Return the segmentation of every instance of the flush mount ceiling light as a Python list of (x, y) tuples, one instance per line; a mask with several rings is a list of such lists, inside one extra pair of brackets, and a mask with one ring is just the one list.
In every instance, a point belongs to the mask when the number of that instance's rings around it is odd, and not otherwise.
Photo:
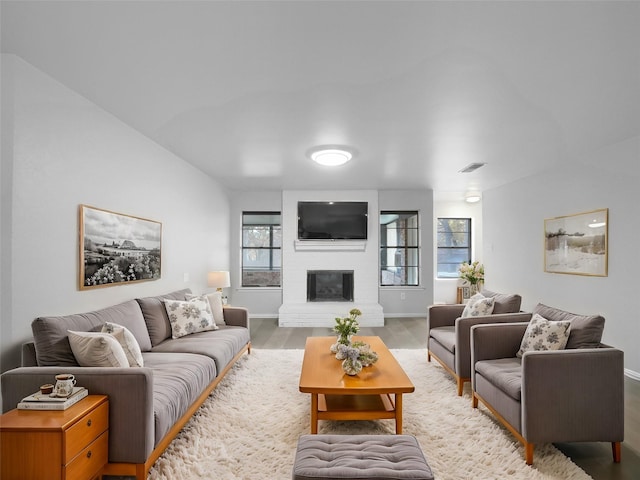
[(353, 156), (351, 152), (342, 147), (332, 146), (324, 146), (320, 147), (317, 147), (310, 151), (309, 155), (312, 160), (321, 165), (328, 166), (339, 166), (344, 164), (351, 160)]
[(480, 193), (476, 192), (468, 192), (465, 196), (465, 201), (468, 203), (476, 203), (480, 201), (481, 197)]

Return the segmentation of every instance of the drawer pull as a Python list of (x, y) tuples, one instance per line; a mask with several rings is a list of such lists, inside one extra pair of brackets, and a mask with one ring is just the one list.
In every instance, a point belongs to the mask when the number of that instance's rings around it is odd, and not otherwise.
[(87, 426), (90, 427), (92, 425), (92, 421), (90, 418), (87, 422)]
[(93, 453), (89, 450), (86, 455), (88, 457), (86, 458), (91, 458), (92, 454)]

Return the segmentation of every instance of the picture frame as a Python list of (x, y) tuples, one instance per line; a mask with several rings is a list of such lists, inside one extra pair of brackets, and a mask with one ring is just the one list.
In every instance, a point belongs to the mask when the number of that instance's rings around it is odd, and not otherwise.
[(162, 224), (156, 221), (106, 210), (86, 205), (79, 205), (79, 289), (84, 290), (160, 279), (161, 275), (162, 254), (161, 250), (162, 238)]
[(608, 277), (608, 209), (604, 208), (576, 214), (551, 218), (544, 220), (544, 272), (552, 273)]

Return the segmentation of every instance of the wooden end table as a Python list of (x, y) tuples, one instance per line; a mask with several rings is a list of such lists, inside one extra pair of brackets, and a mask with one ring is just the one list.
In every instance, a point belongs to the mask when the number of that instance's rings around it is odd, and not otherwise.
[(103, 395), (90, 395), (65, 410), (11, 410), (0, 417), (0, 477), (4, 480), (70, 480), (99, 478), (102, 470), (108, 461), (108, 447), (109, 405), (107, 397)]

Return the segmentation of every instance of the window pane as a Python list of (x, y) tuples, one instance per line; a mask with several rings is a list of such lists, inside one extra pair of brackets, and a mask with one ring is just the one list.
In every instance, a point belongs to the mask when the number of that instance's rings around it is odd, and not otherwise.
[(282, 238), (279, 212), (243, 212), (242, 241), (242, 286), (258, 287), (271, 286), (280, 286), (281, 252)]
[(437, 235), (437, 276), (443, 278), (455, 278), (459, 277), (458, 267), (464, 262), (471, 261), (471, 218), (438, 218)]
[(418, 286), (419, 270), (418, 266), (413, 267), (399, 267), (383, 269), (381, 271), (381, 276), (380, 281), (383, 286)]
[(381, 266), (380, 285), (414, 286), (419, 284), (419, 216), (417, 211), (381, 211), (380, 216), (380, 262)]

